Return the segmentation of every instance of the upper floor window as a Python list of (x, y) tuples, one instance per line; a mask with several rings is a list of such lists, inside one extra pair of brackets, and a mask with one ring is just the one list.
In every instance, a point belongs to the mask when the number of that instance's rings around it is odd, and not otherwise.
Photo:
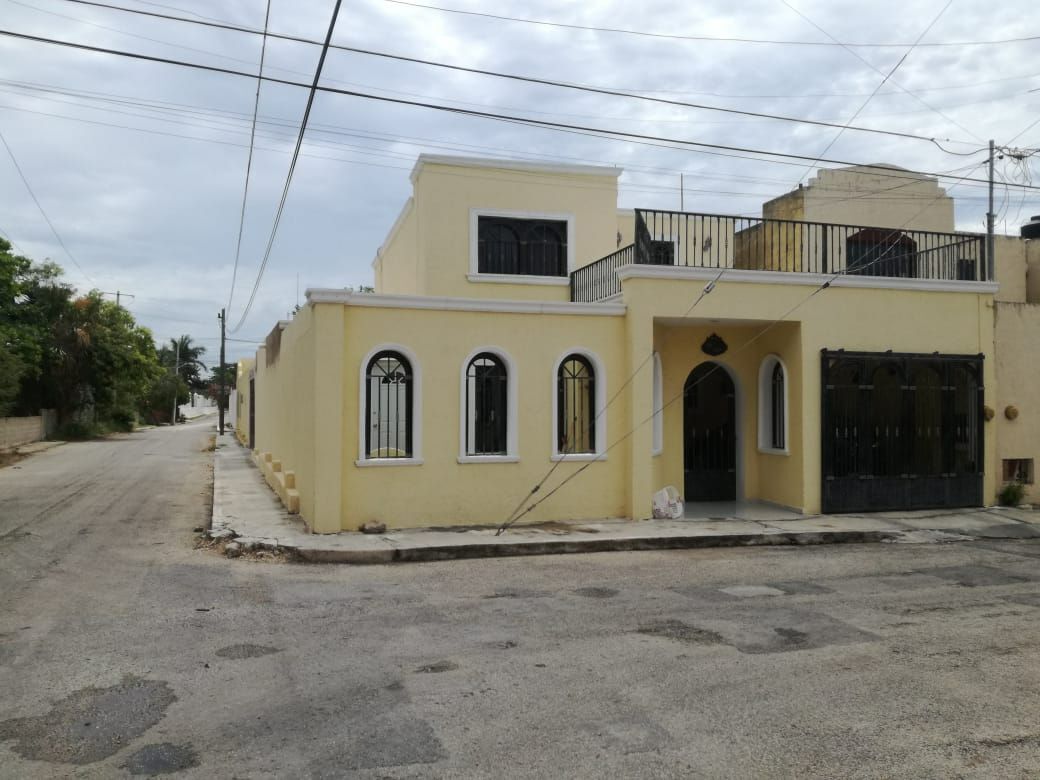
[(508, 376), (506, 366), (498, 356), (485, 352), (474, 357), (467, 366), (465, 382), (466, 455), (508, 455)]
[(367, 459), (396, 458), (412, 458), (413, 423), (413, 376), (411, 364), (403, 355), (394, 351), (383, 351), (372, 357), (366, 368), (366, 412), (365, 455)]
[(566, 220), (520, 218), (480, 215), (477, 219), (477, 272), (483, 274), (496, 274), (553, 277), (566, 277), (568, 272), (567, 252), (568, 224)]
[(561, 362), (557, 375), (557, 452), (561, 455), (596, 452), (596, 421), (595, 405), (596, 399), (595, 372), (590, 361), (583, 355), (571, 354)]

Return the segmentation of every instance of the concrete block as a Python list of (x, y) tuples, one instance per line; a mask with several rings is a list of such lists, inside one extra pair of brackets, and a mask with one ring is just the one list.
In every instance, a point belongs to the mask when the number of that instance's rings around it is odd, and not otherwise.
[(287, 489), (284, 501), (287, 511), (291, 514), (299, 514), (300, 498), (299, 492), (295, 489)]
[(295, 471), (285, 471), (284, 474), (284, 484), (287, 489), (296, 489), (295, 475)]
[(282, 462), (279, 460), (272, 460), (271, 465), (272, 471), (277, 472), (282, 472)]

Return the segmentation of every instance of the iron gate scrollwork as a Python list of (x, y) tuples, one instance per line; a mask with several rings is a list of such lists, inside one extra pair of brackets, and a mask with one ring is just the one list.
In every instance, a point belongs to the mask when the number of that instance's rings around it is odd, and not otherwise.
[(855, 352), (822, 350), (822, 508), (824, 512), (875, 511), (973, 506), (982, 505), (984, 460), (983, 411), (984, 407), (983, 356)]

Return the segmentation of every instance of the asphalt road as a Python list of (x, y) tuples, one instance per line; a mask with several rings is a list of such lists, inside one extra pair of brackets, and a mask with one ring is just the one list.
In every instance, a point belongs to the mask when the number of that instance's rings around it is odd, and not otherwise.
[(192, 543), (208, 512), (207, 422), (56, 448), (0, 471), (0, 778), (141, 776), (170, 772), (192, 778), (477, 777), (1036, 777), (1040, 772), (1040, 545), (1030, 541), (737, 549), (559, 556), (359, 568), (226, 559)]

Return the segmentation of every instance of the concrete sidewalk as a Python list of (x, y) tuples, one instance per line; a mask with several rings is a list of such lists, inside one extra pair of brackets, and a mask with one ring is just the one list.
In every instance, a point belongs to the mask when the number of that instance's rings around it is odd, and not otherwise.
[(618, 520), (515, 526), (497, 537), (495, 527), (400, 530), (378, 535), (347, 533), (329, 535), (309, 534), (299, 517), (288, 515), (251, 460), (248, 452), (231, 434), (220, 437), (214, 455), (214, 499), (210, 538), (229, 540), (228, 555), (251, 549), (283, 550), (309, 561), (365, 564), (544, 554), (765, 545), (800, 545), (858, 542), (936, 543), (979, 539), (1040, 538), (1040, 511), (1001, 508), (803, 517), (792, 519), (743, 518), (628, 521)]

